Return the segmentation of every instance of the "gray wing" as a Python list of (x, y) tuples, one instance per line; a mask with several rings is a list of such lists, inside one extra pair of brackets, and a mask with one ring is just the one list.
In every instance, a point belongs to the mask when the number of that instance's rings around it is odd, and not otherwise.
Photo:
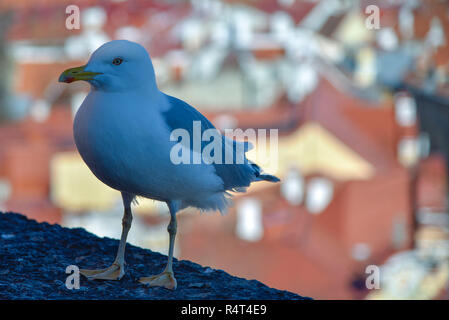
[[(222, 160), (220, 164), (214, 163), (216, 173), (223, 181), (224, 190), (236, 191), (249, 186), (251, 182), (259, 180), (266, 180), (267, 175), (261, 175), (259, 166), (251, 162), (244, 155), (243, 163), (236, 164), (237, 146), (239, 142), (226, 138), (220, 134), (222, 149)], [(166, 122), (171, 130), (181, 128), (189, 132), (190, 136), (190, 149), (193, 145), (193, 121), (201, 121), (201, 133), (208, 129), (213, 129), (218, 131), (209, 120), (194, 108), (185, 102), (172, 96), (166, 95), (170, 105), (170, 108), (162, 114)], [(230, 165), (225, 163), (225, 149), (233, 147), (233, 161)], [(210, 141), (202, 141), (201, 146), (201, 152), (209, 142)], [(248, 151), (249, 144), (245, 141), (244, 152)]]

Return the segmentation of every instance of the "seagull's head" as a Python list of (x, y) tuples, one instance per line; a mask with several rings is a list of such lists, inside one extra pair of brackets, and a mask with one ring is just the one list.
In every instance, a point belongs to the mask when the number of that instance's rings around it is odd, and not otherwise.
[(157, 88), (155, 78), (153, 66), (149, 55), (145, 49), (137, 43), (125, 40), (114, 40), (104, 44), (93, 53), (86, 65), (65, 70), (59, 77), (59, 82), (71, 83), (75, 81), (82, 80), (89, 82), (95, 89), (105, 91), (121, 91), (133, 89), (143, 88), (147, 90), (151, 88)]

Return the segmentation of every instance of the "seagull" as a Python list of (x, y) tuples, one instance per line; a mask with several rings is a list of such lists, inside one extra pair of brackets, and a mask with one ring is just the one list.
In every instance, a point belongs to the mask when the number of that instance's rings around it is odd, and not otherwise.
[[(121, 237), (116, 257), (112, 265), (104, 269), (92, 270), (83, 269), (79, 272), (89, 279), (120, 280), (125, 273), (125, 249), (127, 236), (132, 222), (131, 204), (139, 197), (166, 202), (171, 217), (167, 229), (169, 236), (168, 260), (165, 269), (159, 274), (141, 278), (139, 282), (151, 286), (159, 286), (169, 289), (176, 289), (177, 282), (173, 272), (173, 251), (177, 228), (176, 213), (185, 208), (192, 207), (205, 211), (219, 211), (223, 214), (231, 203), (231, 192), (244, 192), (252, 182), (261, 181), (279, 182), (277, 177), (263, 173), (260, 167), (246, 158), (244, 153), (252, 147), (249, 143), (234, 140), (221, 134), (206, 117), (186, 102), (161, 92), (158, 88), (152, 62), (149, 53), (139, 44), (125, 40), (114, 40), (104, 44), (93, 53), (86, 65), (65, 70), (59, 77), (59, 82), (69, 83), (81, 80), (90, 83), (90, 91), (76, 113), (73, 128), (76, 146), (83, 160), (95, 176), (106, 185), (121, 192), (124, 208)], [(195, 142), (195, 127), (204, 132), (209, 130), (216, 143), (209, 157), (200, 157), (208, 141)], [(184, 140), (183, 135), (176, 137), (172, 134), (178, 129), (190, 136)], [(183, 153), (189, 153), (182, 163), (175, 157)], [(231, 161), (221, 161), (231, 150)], [(200, 161), (189, 161), (199, 156)], [(238, 156), (242, 156), (243, 161), (238, 161)]]

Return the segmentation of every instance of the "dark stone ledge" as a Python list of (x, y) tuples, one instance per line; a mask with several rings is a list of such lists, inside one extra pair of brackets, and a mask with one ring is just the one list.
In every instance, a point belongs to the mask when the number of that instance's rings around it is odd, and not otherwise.
[(24, 215), (13, 213), (0, 213), (0, 299), (184, 299), (192, 300), (205, 299), (265, 299), (269, 300), (286, 299), (307, 299), (296, 294), (271, 288), (258, 281), (234, 277), (223, 271), (201, 266), (190, 261), (174, 259), (174, 271), (179, 287), (173, 291), (158, 287), (150, 288), (136, 281), (141, 277), (161, 272), (166, 262), (166, 256), (128, 244), (126, 251), (126, 275), (119, 281), (89, 281), (80, 275), (80, 289), (67, 289), (65, 283), (68, 276), (65, 272), (67, 266), (76, 265), (85, 268), (101, 268), (109, 266), (114, 259), (118, 245), (118, 240), (107, 238), (100, 238), (80, 228), (71, 229), (27, 219)]

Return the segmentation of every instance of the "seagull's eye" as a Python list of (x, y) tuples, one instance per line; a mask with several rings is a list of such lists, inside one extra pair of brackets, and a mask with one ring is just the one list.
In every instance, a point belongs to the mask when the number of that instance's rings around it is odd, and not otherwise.
[(115, 58), (114, 60), (113, 58), (112, 64), (116, 65), (120, 65), (123, 61), (123, 59), (121, 58)]

